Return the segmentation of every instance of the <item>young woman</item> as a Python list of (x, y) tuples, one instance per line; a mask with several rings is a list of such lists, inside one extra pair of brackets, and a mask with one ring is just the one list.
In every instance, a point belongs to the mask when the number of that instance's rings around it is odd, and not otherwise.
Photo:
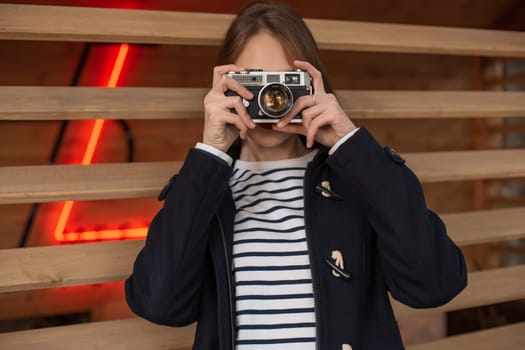
[[(382, 148), (365, 127), (357, 128), (338, 103), (326, 78), (313, 37), (298, 14), (285, 5), (257, 3), (246, 7), (232, 23), (222, 46), (219, 66), (213, 70), (213, 87), (204, 99), (205, 121), (202, 142), (190, 151), (180, 172), (163, 190), (164, 206), (151, 223), (145, 246), (136, 259), (133, 273), (126, 282), (127, 303), (135, 313), (155, 323), (177, 326), (198, 322), (194, 349), (226, 350), (259, 349), (344, 349), (404, 349), (387, 292), (402, 303), (418, 308), (439, 306), (449, 301), (465, 287), (467, 279), (463, 255), (447, 235), (445, 226), (439, 217), (427, 208), (420, 184), (401, 156), (389, 147)], [(246, 69), (277, 71), (300, 69), (309, 73), (313, 80), (314, 94), (297, 98), (291, 111), (270, 128), (254, 124), (240, 99), (253, 100), (253, 94), (226, 73)], [(289, 120), (300, 112), (302, 124), (290, 124)], [(240, 96), (224, 96), (229, 89)]]

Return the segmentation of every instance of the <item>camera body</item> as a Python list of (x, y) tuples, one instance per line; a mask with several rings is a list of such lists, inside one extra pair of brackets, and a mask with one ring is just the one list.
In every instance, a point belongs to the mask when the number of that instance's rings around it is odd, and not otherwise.
[[(254, 94), (254, 98), (250, 100), (243, 99), (243, 103), (252, 119), (256, 123), (276, 123), (279, 119), (290, 111), (296, 99), (302, 96), (312, 94), (312, 80), (310, 75), (306, 72), (301, 70), (287, 71), (263, 71), (258, 69), (238, 72), (228, 72), (227, 76), (231, 77), (239, 82)], [(291, 123), (302, 123), (301, 115), (297, 115), (292, 118)], [(225, 95), (232, 96), (237, 96), (237, 93), (229, 90)]]

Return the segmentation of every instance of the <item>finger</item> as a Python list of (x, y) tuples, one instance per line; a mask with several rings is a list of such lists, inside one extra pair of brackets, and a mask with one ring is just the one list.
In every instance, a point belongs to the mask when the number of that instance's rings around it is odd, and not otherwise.
[(295, 60), (294, 63), (296, 67), (301, 69), (307, 72), (311, 75), (313, 82), (314, 92), (317, 94), (324, 94), (325, 90), (321, 72), (316, 68), (308, 62), (305, 61)]
[(245, 68), (234, 64), (230, 64), (226, 65), (223, 65), (214, 67), (213, 72), (213, 79), (212, 86), (214, 86), (219, 79), (225, 74), (231, 71), (240, 71), (245, 70)]
[(309, 129), (310, 125), (313, 120), (317, 118), (321, 115), (326, 111), (326, 106), (322, 105), (314, 105), (314, 106), (304, 109), (301, 113), (303, 126), (307, 129)]
[(290, 121), (290, 120), (296, 116), (303, 110), (306, 108), (313, 106), (315, 104), (314, 100), (311, 95), (306, 95), (298, 98), (294, 103), (292, 108), (288, 114), (281, 118), (277, 124), (278, 127), (283, 127), (287, 125)]
[(307, 128), (306, 139), (307, 137), (307, 141), (306, 145), (308, 149), (312, 147), (315, 140), (315, 137), (319, 129), (324, 126), (329, 124), (330, 120), (329, 118), (324, 115), (320, 115), (311, 121), (311, 122)]
[(272, 127), (273, 130), (278, 131), (294, 134), (306, 135), (306, 130), (302, 124), (290, 124), (280, 128), (275, 124), (273, 124)]
[(237, 117), (241, 119), (246, 126), (251, 128), (255, 128), (255, 124), (249, 115), (241, 100), (241, 98), (237, 96), (232, 96), (228, 97), (225, 97), (225, 99), (221, 106), (225, 109), (235, 109)]
[(234, 125), (239, 131), (239, 135), (241, 139), (245, 140), (248, 131), (247, 127), (236, 114), (230, 113), (226, 113), (222, 115), (222, 121), (226, 124)]
[(317, 104), (310, 107), (303, 109), (301, 112), (303, 119), (313, 119), (317, 116), (323, 113), (326, 109), (326, 105), (321, 104)]
[(233, 91), (242, 97), (246, 99), (250, 100), (254, 97), (253, 93), (249, 91), (246, 87), (236, 80), (223, 74), (215, 86), (211, 89), (217, 92), (223, 94), (229, 90)]

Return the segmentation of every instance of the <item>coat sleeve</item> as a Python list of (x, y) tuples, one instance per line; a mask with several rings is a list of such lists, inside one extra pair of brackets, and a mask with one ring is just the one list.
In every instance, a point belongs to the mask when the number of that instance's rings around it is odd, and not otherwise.
[(203, 280), (206, 249), (208, 237), (208, 228), (219, 205), (226, 191), (232, 168), (222, 160), (202, 150), (191, 149), (178, 175), (171, 185), (171, 189), (167, 193), (163, 207), (156, 215), (150, 224), (145, 245), (136, 258), (131, 276), (124, 282), (127, 302), (133, 312), (142, 317), (156, 323), (174, 326), (183, 326), (195, 321), (198, 314), (200, 290)]
[(409, 306), (418, 308), (435, 307), (446, 303), (464, 289), (467, 283), (467, 274), (465, 262), (462, 252), (448, 236), (446, 226), (437, 214), (427, 208), (423, 191), (417, 177), (405, 164), (405, 160), (389, 147), (382, 148), (366, 128), (362, 127), (332, 155), (328, 159), (329, 166), (344, 176), (346, 184), (358, 192), (366, 206), (367, 220), (377, 235), (377, 252), (387, 286), (394, 298)]

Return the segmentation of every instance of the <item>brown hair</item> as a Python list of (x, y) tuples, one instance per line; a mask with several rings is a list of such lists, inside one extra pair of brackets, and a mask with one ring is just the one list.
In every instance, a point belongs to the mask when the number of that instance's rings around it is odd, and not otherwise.
[(273, 35), (280, 41), (284, 48), (290, 62), (296, 59), (308, 61), (322, 73), (325, 90), (330, 93), (333, 92), (332, 87), (327, 77), (326, 71), (320, 59), (319, 50), (313, 36), (301, 17), (296, 11), (289, 6), (284, 4), (265, 2), (255, 2), (245, 7), (232, 22), (220, 48), (218, 60), (221, 65), (235, 62), (248, 40), (254, 35), (262, 31), (267, 31)]

